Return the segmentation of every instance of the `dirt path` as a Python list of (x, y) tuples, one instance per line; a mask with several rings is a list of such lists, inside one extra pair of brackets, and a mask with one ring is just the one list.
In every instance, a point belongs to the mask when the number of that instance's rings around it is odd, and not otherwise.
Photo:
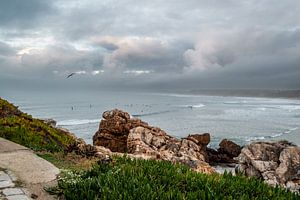
[[(52, 164), (34, 154), (34, 152), (29, 149), (25, 147), (9, 141), (0, 137), (0, 199), (24, 199), (24, 200), (33, 198), (37, 199), (46, 200), (50, 200), (54, 199), (53, 197), (48, 195), (43, 189), (45, 187), (56, 184), (55, 183), (56, 178), (59, 173), (59, 169)], [(21, 184), (24, 188), (19, 187)], [(1, 187), (2, 182), (2, 189)]]

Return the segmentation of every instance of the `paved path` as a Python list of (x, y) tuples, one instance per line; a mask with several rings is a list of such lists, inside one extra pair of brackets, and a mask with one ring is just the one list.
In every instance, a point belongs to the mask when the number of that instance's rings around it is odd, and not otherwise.
[[(53, 198), (45, 193), (43, 189), (46, 186), (51, 185), (55, 182), (56, 178), (59, 173), (59, 169), (47, 161), (41, 158), (34, 154), (34, 152), (25, 147), (9, 141), (2, 138), (0, 138), (0, 200), (4, 199), (13, 200), (23, 200), (31, 199), (28, 197), (35, 197), (35, 199), (47, 200)], [(17, 183), (21, 182), (27, 189), (19, 188)]]

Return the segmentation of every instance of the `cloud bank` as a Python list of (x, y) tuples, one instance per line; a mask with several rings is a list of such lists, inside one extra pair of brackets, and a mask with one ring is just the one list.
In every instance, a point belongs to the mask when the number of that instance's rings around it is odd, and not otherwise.
[(133, 0), (119, 1), (105, 1), (94, 0), (87, 2), (74, 0), (70, 1), (55, 0), (49, 1), (27, 0), (29, 1), (2, 0), (0, 4), (0, 84), (4, 85), (16, 80), (26, 83), (38, 79), (49, 82), (63, 82), (66, 75), (75, 71), (79, 76), (72, 82), (79, 84), (101, 85), (105, 87), (112, 87), (149, 88), (154, 90), (163, 88), (174, 89), (225, 88), (276, 88), (299, 89), (300, 85), (300, 21), (300, 4), (297, 0), (275, 1), (264, 0), (260, 1), (252, 0), (243, 2), (231, 1), (222, 1), (194, 0), (183, 2), (178, 0), (170, 1), (137, 1)]

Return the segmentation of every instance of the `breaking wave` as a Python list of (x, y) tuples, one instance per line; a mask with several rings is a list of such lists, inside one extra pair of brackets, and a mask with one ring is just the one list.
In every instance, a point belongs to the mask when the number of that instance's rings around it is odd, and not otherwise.
[(201, 108), (207, 106), (203, 104), (196, 104), (194, 105), (180, 105), (177, 107), (186, 108)]
[(288, 129), (287, 130), (280, 133), (274, 134), (275, 135), (263, 136), (255, 136), (247, 137), (246, 140), (247, 142), (259, 140), (263, 140), (275, 138), (279, 137), (285, 134), (289, 134), (294, 131), (299, 129), (299, 127), (296, 127)]

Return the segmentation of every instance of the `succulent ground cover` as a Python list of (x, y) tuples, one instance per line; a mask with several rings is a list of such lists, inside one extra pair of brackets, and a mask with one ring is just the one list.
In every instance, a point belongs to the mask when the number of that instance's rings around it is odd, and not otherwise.
[(223, 175), (216, 174), (210, 175), (195, 172), (185, 166), (164, 161), (132, 159), (125, 157), (114, 157), (111, 162), (107, 163), (98, 162), (92, 169), (85, 171), (66, 171), (63, 176), (59, 180), (57, 188), (52, 188), (57, 194), (64, 195), (66, 199), (86, 199), (90, 200), (101, 199), (191, 199), (279, 199), (300, 199), (300, 197), (295, 194), (278, 187), (274, 188), (269, 186), (258, 179), (245, 177), (241, 175), (234, 176), (228, 172)]

